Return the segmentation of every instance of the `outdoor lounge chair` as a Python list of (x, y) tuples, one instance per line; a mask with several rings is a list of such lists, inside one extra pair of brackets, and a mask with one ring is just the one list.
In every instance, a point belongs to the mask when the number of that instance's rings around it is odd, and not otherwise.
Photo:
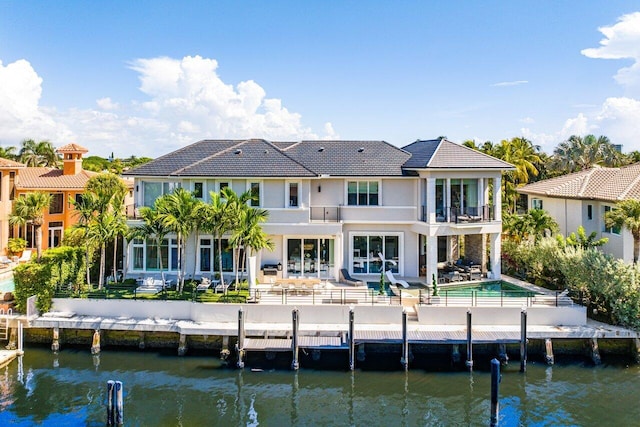
[(13, 262), (6, 256), (0, 256), (0, 264), (3, 265), (11, 265)]
[(210, 279), (206, 277), (202, 277), (200, 284), (199, 283), (196, 287), (196, 291), (201, 291), (203, 292), (210, 288), (211, 284), (211, 279)]
[(32, 250), (24, 250), (21, 256), (18, 260), (19, 263), (29, 262), (31, 259)]
[(224, 282), (224, 285), (223, 283), (219, 283), (215, 285), (214, 289), (214, 293), (218, 293), (218, 291), (222, 292), (223, 293), (228, 289), (231, 283), (232, 282)]
[(405, 281), (400, 279), (396, 279), (391, 271), (392, 270), (386, 270), (385, 274), (390, 282), (392, 284), (397, 286), (399, 285), (405, 288), (409, 288), (410, 285)]
[(347, 270), (348, 269), (340, 269), (340, 280), (341, 282), (355, 286), (365, 286), (365, 285), (364, 281), (352, 278), (349, 274)]

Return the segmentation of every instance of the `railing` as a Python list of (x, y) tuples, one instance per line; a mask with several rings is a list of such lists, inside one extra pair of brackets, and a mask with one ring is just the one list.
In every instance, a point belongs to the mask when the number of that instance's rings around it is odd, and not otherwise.
[[(463, 208), (455, 207), (450, 207), (443, 209), (438, 209), (436, 212), (436, 222), (445, 223), (467, 223), (493, 221), (494, 217), (493, 207), (487, 205), (479, 207), (467, 207)], [(421, 219), (424, 222), (428, 222), (428, 212), (427, 207), (423, 205)]]
[(125, 205), (125, 211), (127, 219), (138, 219), (140, 218), (138, 208), (133, 204), (129, 205)]
[(329, 222), (336, 222), (340, 221), (340, 206), (321, 207), (311, 206), (310, 209), (310, 221)]
[(334, 304), (349, 305), (402, 305), (403, 295), (380, 295), (378, 291), (370, 288), (364, 289), (326, 289), (274, 288), (272, 289), (259, 289), (251, 291), (249, 300), (263, 304), (306, 305)]
[(521, 291), (511, 290), (489, 293), (485, 291), (479, 291), (463, 292), (459, 290), (447, 290), (439, 291), (437, 296), (429, 295), (427, 291), (420, 290), (419, 304), (428, 304), (442, 306), (466, 306), (470, 307), (485, 306), (514, 307), (553, 306), (557, 307), (574, 305), (573, 300), (567, 295), (561, 292), (556, 292), (553, 294), (539, 294), (529, 291)]

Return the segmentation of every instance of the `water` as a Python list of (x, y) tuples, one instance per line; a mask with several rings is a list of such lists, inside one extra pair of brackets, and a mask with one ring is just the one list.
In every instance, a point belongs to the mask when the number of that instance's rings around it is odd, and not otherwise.
[(440, 288), (440, 294), (454, 297), (455, 296), (470, 296), (474, 294), (479, 297), (498, 297), (502, 296), (507, 297), (514, 297), (533, 296), (537, 293), (525, 289), (511, 283), (502, 281), (498, 281), (496, 282), (481, 282), (469, 284), (455, 285), (448, 284)]
[(15, 286), (13, 276), (10, 277), (2, 280), (0, 280), (0, 293), (7, 292), (14, 292)]
[[(462, 372), (427, 372), (423, 370), (380, 372), (363, 371), (349, 372), (302, 370), (297, 373), (287, 370), (243, 371), (221, 368), (215, 357), (193, 356), (181, 357), (153, 352), (126, 352), (104, 351), (97, 357), (91, 356), (88, 349), (65, 349), (55, 356), (49, 349), (27, 348), (20, 377), (17, 360), (0, 372), (0, 425), (104, 426), (106, 421), (106, 383), (110, 378), (124, 383), (124, 417), (126, 426), (316, 426), (370, 426), (385, 425), (418, 426), (485, 426), (489, 424), (490, 406), (490, 376), (488, 371)], [(500, 426), (625, 426), (638, 425), (640, 413), (637, 397), (640, 386), (640, 368), (636, 365), (605, 365), (594, 367), (579, 362), (550, 366), (529, 363), (526, 374), (518, 373), (519, 364), (515, 361), (503, 371), (500, 393)]]

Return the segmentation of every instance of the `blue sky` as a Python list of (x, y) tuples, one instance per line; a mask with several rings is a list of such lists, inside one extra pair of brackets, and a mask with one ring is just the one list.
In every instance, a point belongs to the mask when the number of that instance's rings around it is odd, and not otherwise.
[(524, 135), (548, 152), (571, 134), (606, 135), (626, 152), (640, 149), (640, 1), (530, 1), (389, 2), (367, 1), (275, 1), (235, 2), (183, 1), (36, 2), (0, 0), (0, 144), (18, 146), (23, 138), (48, 139), (58, 146), (73, 141), (90, 149), (90, 154), (155, 157), (204, 138), (262, 138), (275, 140), (328, 139), (382, 139), (400, 147), (420, 138), (433, 138), (444, 135), (457, 143), (469, 139), (498, 141)]

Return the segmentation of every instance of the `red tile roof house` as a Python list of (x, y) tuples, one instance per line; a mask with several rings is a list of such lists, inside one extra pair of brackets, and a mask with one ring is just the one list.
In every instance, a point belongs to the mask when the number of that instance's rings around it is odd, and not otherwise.
[[(382, 141), (321, 141), (275, 142), (259, 139), (244, 140), (204, 140), (167, 154), (123, 174), (135, 179), (135, 207), (152, 206), (157, 197), (182, 187), (192, 191), (205, 202), (209, 201), (209, 192), (229, 186), (238, 194), (251, 189), (258, 196), (253, 205), (269, 210), (269, 219), (262, 227), (276, 245), (273, 251), (262, 250), (258, 255), (258, 267), (280, 266), (282, 277), (314, 277), (339, 281), (341, 268), (359, 280), (379, 280), (382, 265), (381, 257), (398, 262), (392, 269), (398, 276), (419, 277), (430, 282), (440, 262), (455, 261), (460, 255), (459, 249), (464, 239), (465, 256), (481, 265), (484, 271), (491, 270), (494, 277), (500, 278), (501, 192), (490, 194), (489, 187), (500, 188), (502, 172), (514, 168), (510, 164), (444, 139), (420, 140), (401, 148)], [(213, 274), (217, 249), (211, 236), (200, 232), (189, 237), (186, 271), (200, 275)], [(160, 272), (152, 241), (135, 240), (129, 243), (125, 269), (131, 278)], [(177, 273), (176, 239), (170, 236), (164, 243), (162, 264), (167, 271)], [(233, 271), (233, 257), (227, 252), (223, 256), (223, 271)], [(135, 225), (138, 220), (131, 219), (130, 224)]]
[(640, 199), (640, 162), (632, 165), (617, 168), (595, 167), (582, 171), (526, 185), (518, 190), (522, 194), (528, 195), (528, 208), (543, 208), (559, 223), (560, 231), (565, 236), (577, 230), (579, 226), (583, 226), (587, 235), (595, 230), (598, 238), (605, 237), (609, 239), (607, 244), (601, 250), (627, 262), (633, 262), (633, 239), (631, 233), (626, 229), (607, 228), (604, 223), (604, 214), (615, 206), (618, 202), (628, 199)]

